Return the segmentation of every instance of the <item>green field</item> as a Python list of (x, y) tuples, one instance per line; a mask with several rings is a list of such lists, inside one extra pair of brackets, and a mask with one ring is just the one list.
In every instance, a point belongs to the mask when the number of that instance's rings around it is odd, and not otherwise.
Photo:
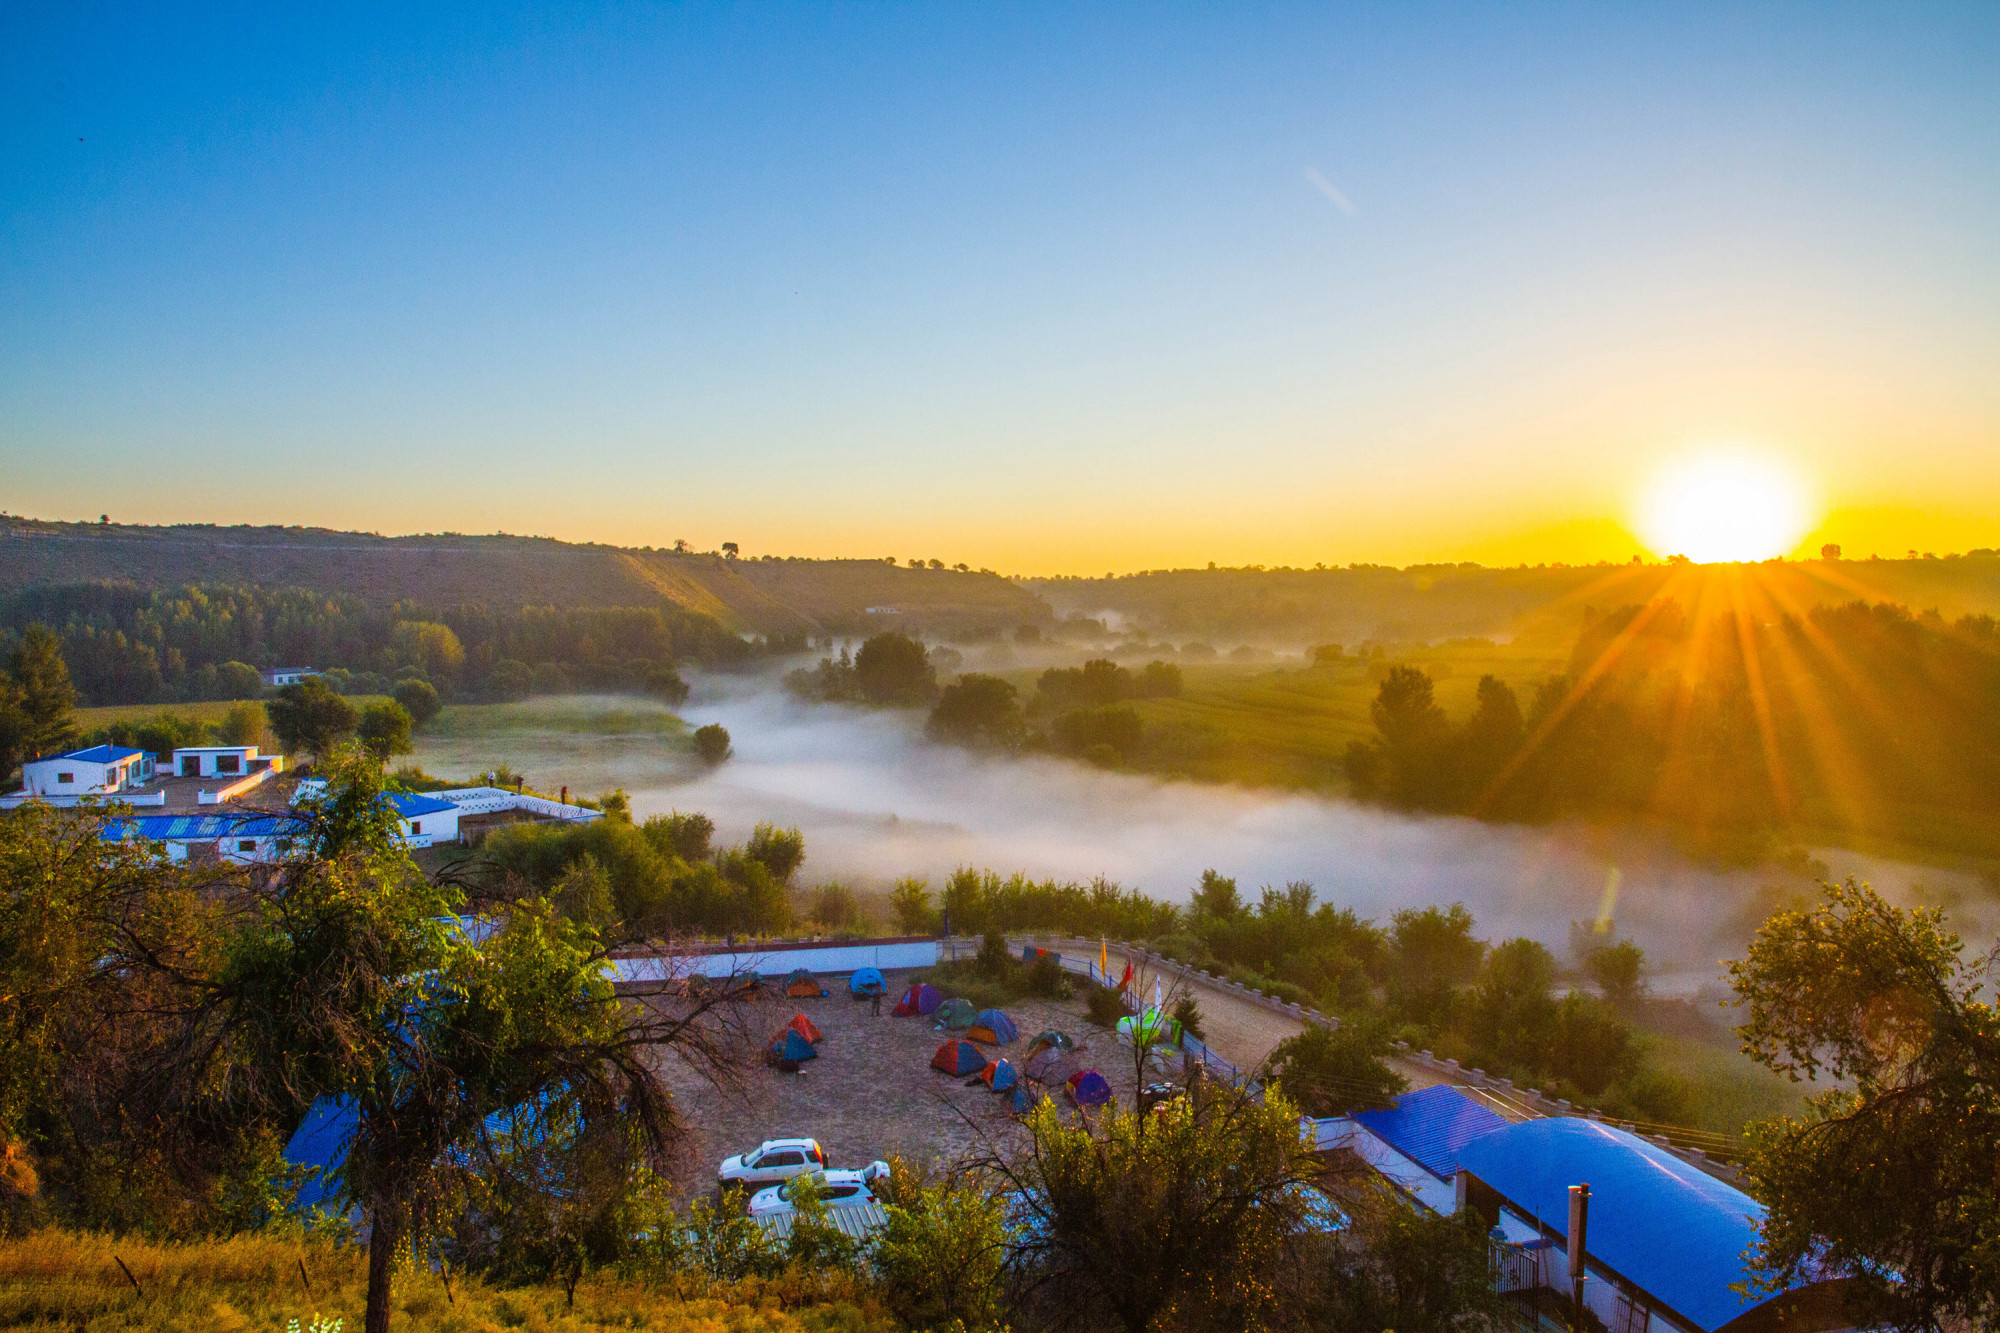
[(632, 696), (581, 695), (573, 696), (546, 696), (518, 703), (449, 705), (425, 730), (425, 736), (439, 741), (493, 738), (533, 733), (614, 737), (679, 737), (687, 731), (685, 724), (663, 705)]

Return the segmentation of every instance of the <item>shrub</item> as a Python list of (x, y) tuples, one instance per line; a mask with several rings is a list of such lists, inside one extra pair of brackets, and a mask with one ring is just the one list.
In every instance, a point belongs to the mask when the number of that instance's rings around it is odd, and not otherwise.
[(1353, 1110), (1385, 1106), (1408, 1085), (1378, 1058), (1388, 1050), (1386, 1041), (1363, 1025), (1348, 1023), (1331, 1030), (1315, 1024), (1275, 1047), (1270, 1062), (1272, 1076), (1308, 1116), (1336, 1116)]
[(696, 729), (692, 738), (696, 752), (703, 761), (711, 766), (718, 765), (728, 757), (731, 751), (731, 738), (729, 733), (721, 724), (709, 723)]
[(875, 1239), (874, 1266), (885, 1287), (892, 1310), (915, 1328), (989, 1328), (996, 1318), (996, 1295), (1011, 1235), (998, 1201), (965, 1186), (900, 1187), (886, 1210), (890, 1221)]
[(1128, 1015), (1121, 993), (1112, 988), (1092, 984), (1086, 994), (1087, 1020), (1100, 1027), (1114, 1029), (1119, 1021)]

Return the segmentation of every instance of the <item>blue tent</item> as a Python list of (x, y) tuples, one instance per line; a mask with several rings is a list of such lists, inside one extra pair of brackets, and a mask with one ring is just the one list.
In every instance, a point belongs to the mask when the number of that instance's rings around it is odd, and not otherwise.
[(886, 993), (886, 982), (881, 972), (876, 967), (863, 967), (852, 974), (849, 985), (851, 994), (858, 998)]
[(987, 1062), (984, 1054), (969, 1042), (951, 1039), (939, 1047), (931, 1063), (932, 1067), (946, 1073), (961, 1076), (975, 1074), (982, 1070)]
[(979, 1013), (974, 1019), (968, 1036), (973, 1040), (998, 1045), (1009, 1044), (1018, 1038), (1018, 1027), (1005, 1013), (997, 1009), (988, 1009)]
[(1067, 1094), (1072, 1103), (1080, 1107), (1106, 1105), (1113, 1097), (1108, 1082), (1096, 1070), (1084, 1070), (1072, 1075), (1065, 1085)]
[(767, 1047), (766, 1058), (768, 1063), (783, 1065), (795, 1065), (804, 1061), (817, 1058), (817, 1050), (805, 1036), (793, 1028), (788, 1027), (773, 1037)]
[(1014, 1087), (1019, 1081), (1015, 1070), (1009, 1061), (1002, 1059), (988, 1064), (981, 1072), (980, 1077), (987, 1087), (994, 1092), (1004, 1092)]

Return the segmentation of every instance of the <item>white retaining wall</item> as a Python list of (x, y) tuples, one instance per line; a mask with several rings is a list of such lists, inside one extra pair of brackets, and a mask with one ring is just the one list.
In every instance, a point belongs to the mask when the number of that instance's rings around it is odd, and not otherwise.
[(655, 982), (697, 975), (716, 978), (753, 973), (780, 977), (801, 966), (814, 974), (848, 974), (868, 965), (884, 970), (930, 967), (940, 960), (940, 941), (930, 939), (850, 942), (773, 942), (727, 950), (648, 958), (613, 958), (607, 966), (613, 982)]

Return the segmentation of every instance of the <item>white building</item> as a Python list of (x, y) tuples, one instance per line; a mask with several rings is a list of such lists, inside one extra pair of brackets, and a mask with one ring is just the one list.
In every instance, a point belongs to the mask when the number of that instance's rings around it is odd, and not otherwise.
[(3, 800), (16, 805), (33, 798), (52, 798), (57, 804), (72, 804), (81, 797), (111, 798), (145, 784), (155, 776), (152, 756), (134, 748), (100, 745), (25, 762), (23, 766), (24, 789)]
[(316, 677), (322, 674), (318, 670), (308, 667), (281, 667), (261, 671), (260, 676), (266, 687), (276, 688), (299, 683), (306, 679)]
[(222, 777), (239, 776), (267, 770), (274, 772), (283, 770), (284, 760), (283, 755), (263, 756), (256, 745), (177, 747), (172, 754), (170, 771), (166, 776), (191, 777)]

